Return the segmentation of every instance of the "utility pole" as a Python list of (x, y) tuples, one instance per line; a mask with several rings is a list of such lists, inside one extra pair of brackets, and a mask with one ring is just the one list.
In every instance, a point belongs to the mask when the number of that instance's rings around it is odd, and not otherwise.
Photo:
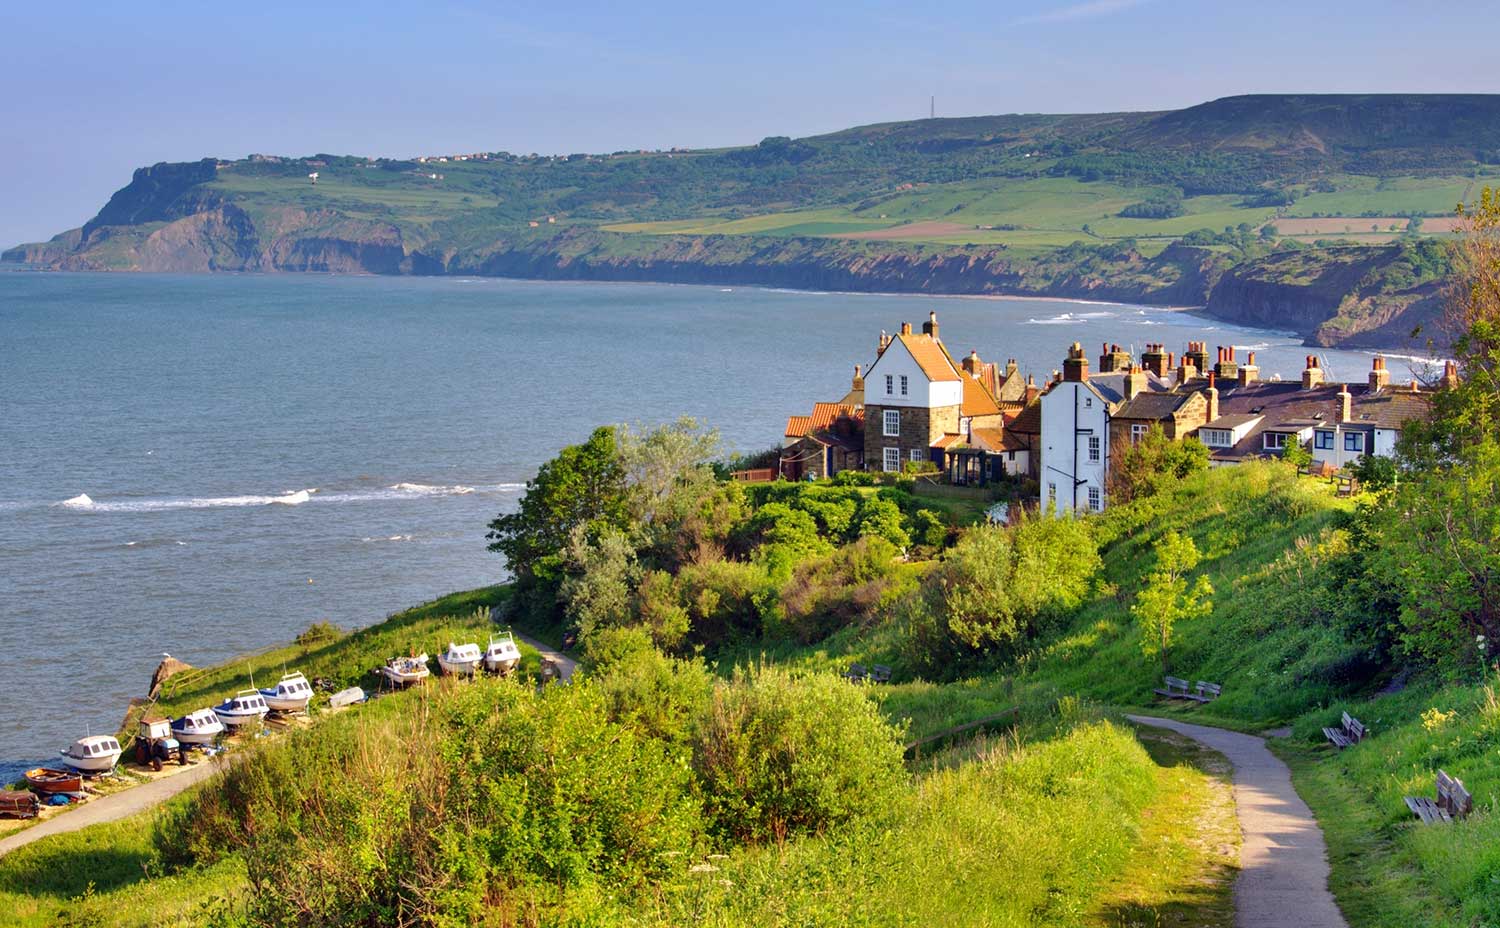
[(935, 118), (935, 95), (930, 97), (930, 109), (929, 118)]

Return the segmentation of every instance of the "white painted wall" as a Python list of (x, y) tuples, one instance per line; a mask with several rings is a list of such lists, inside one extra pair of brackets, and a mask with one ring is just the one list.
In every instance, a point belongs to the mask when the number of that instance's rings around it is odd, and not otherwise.
[[(1107, 404), (1084, 383), (1063, 381), (1050, 389), (1040, 400), (1042, 425), (1039, 483), (1039, 502), (1044, 512), (1051, 498), (1050, 489), (1055, 484), (1057, 513), (1061, 514), (1075, 508), (1088, 511), (1090, 486), (1098, 489), (1102, 507), (1108, 504), (1105, 490), (1109, 455), (1108, 414)], [(1089, 460), (1089, 437), (1098, 438), (1099, 458), (1096, 462)]]
[[(931, 382), (901, 341), (895, 339), (865, 374), (865, 404), (871, 405), (925, 408), (960, 405), (962, 401), (962, 385), (958, 380)], [(899, 391), (902, 375), (908, 377), (908, 394), (903, 397)], [(891, 391), (886, 393), (886, 376), (891, 376)]]

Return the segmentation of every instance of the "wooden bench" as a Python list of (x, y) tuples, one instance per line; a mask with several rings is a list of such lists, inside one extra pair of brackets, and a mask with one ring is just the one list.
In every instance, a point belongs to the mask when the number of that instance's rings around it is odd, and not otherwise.
[(1182, 698), (1191, 699), (1195, 698), (1191, 690), (1190, 684), (1187, 680), (1171, 676), (1165, 676), (1166, 689), (1155, 689), (1153, 693), (1169, 698)]
[(1199, 680), (1196, 684), (1196, 697), (1198, 701), (1203, 702), (1211, 701), (1219, 697), (1223, 685)]
[(873, 665), (870, 671), (869, 678), (871, 682), (881, 684), (890, 682), (892, 672), (890, 667), (883, 665)]
[(851, 682), (865, 682), (869, 676), (867, 669), (861, 663), (853, 663), (843, 676)]
[(1328, 727), (1322, 728), (1326, 738), (1340, 749), (1359, 743), (1367, 733), (1364, 724), (1344, 711), (1339, 728)]
[(1436, 800), (1425, 797), (1404, 797), (1407, 807), (1425, 824), (1447, 823), (1467, 817), (1472, 810), (1472, 797), (1462, 782), (1439, 769), (1436, 775)]

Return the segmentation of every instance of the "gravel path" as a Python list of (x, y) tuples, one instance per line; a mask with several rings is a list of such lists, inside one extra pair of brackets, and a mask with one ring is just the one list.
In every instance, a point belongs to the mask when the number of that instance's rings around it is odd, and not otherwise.
[[(184, 772), (112, 794), (95, 798), (76, 809), (71, 810), (0, 840), (0, 856), (32, 842), (49, 836), (78, 830), (88, 826), (117, 820), (150, 809), (211, 776), (218, 767), (214, 762), (201, 762)], [(577, 661), (542, 643), (518, 634), (518, 639), (539, 651), (542, 656), (555, 662), (559, 668), (561, 681), (569, 681), (576, 669)]]
[(109, 795), (94, 798), (78, 807), (0, 840), (0, 856), (35, 841), (49, 836), (78, 830), (91, 825), (114, 821), (152, 808), (211, 776), (220, 766), (215, 762), (201, 761), (185, 771)]
[(1192, 738), (1226, 756), (1234, 766), (1235, 802), (1243, 837), (1239, 875), (1235, 888), (1236, 924), (1242, 928), (1348, 928), (1327, 884), (1329, 869), (1323, 836), (1312, 814), (1293, 788), (1288, 767), (1271, 753), (1260, 737), (1166, 719), (1127, 715), (1135, 723), (1168, 729)]

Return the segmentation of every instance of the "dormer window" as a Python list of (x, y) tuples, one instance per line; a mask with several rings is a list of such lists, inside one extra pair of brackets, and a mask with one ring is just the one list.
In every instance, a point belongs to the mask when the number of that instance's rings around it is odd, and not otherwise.
[(1266, 450), (1282, 450), (1286, 447), (1289, 436), (1285, 433), (1275, 432), (1265, 432), (1263, 435), (1263, 448)]

